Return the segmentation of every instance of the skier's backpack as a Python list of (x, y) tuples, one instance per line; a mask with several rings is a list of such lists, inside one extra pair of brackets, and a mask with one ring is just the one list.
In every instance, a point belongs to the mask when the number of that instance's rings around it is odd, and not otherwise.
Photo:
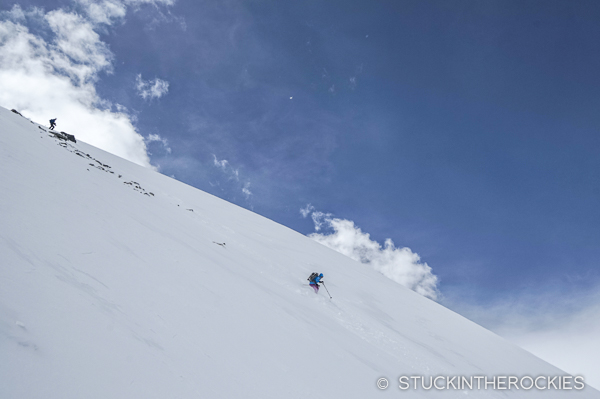
[(317, 272), (313, 272), (309, 277), (307, 280), (310, 282), (313, 282), (315, 278), (319, 275)]

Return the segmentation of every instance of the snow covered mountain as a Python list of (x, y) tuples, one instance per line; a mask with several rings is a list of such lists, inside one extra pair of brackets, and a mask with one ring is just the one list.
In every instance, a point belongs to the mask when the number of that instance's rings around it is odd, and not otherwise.
[[(377, 272), (279, 224), (148, 169), (139, 166), (79, 141), (72, 142), (17, 114), (0, 107), (0, 398), (262, 398), (343, 398), (400, 397), (552, 398), (559, 397), (600, 398), (599, 392), (588, 386), (581, 390), (503, 389), (400, 389), (400, 376), (442, 376), (436, 386), (446, 385), (451, 376), (485, 376), (490, 381), (497, 376), (563, 376), (567, 374), (449, 310), (393, 282)], [(333, 300), (323, 290), (316, 296), (305, 280), (312, 271), (322, 271)], [(382, 391), (375, 383), (386, 376), (390, 386)]]

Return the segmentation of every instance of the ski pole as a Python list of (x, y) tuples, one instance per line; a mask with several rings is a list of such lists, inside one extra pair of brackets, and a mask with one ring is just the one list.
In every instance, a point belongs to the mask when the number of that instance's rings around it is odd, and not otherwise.
[(332, 298), (332, 297), (329, 292), (324, 282), (322, 282), (322, 283), (325, 288), (327, 292), (330, 297), (331, 300)]

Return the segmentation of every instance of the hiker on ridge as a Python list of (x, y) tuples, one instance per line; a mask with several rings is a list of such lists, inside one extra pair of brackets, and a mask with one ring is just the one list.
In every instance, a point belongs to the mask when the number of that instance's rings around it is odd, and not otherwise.
[(57, 118), (56, 118), (49, 120), (50, 124), (50, 130), (53, 130), (55, 128), (56, 124), (56, 122)]

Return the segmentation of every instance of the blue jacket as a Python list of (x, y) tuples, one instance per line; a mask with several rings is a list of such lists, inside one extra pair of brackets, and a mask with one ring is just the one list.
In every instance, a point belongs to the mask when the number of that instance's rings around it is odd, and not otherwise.
[(323, 277), (317, 276), (314, 280), (309, 283), (312, 284), (318, 284), (322, 278)]

